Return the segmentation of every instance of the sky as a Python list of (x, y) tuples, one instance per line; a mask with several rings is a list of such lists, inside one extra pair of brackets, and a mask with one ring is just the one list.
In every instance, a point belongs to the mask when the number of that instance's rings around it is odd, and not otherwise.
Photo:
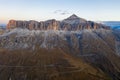
[(120, 0), (0, 0), (0, 24), (2, 23), (6, 23), (10, 20), (12, 19), (19, 20), (33, 20), (42, 21), (50, 19), (54, 19), (61, 20), (66, 18), (73, 14), (75, 14), (80, 17), (88, 20), (97, 21), (120, 21)]

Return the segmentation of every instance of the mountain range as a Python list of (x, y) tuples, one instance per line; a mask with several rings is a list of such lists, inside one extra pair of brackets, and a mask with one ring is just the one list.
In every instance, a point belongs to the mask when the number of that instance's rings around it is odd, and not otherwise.
[(120, 31), (118, 30), (113, 30), (108, 26), (102, 24), (96, 23), (92, 21), (88, 21), (73, 14), (73, 15), (61, 21), (58, 21), (54, 19), (45, 21), (40, 21), (40, 22), (32, 20), (28, 21), (14, 20), (10, 20), (8, 24), (7, 25), (7, 30), (1, 35), (0, 36), (0, 71), (1, 69), (0, 75), (0, 79), (3, 80), (120, 80)]
[(79, 17), (74, 14), (72, 15), (66, 19), (62, 20), (63, 21), (58, 21), (54, 19), (45, 21), (40, 21), (40, 22), (32, 20), (28, 21), (13, 20), (10, 20), (8, 24), (7, 25), (7, 29), (12, 29), (21, 27), (19, 28), (26, 28), (30, 30), (60, 30), (73, 31), (87, 29), (93, 29), (104, 28), (108, 28), (109, 30), (109, 27), (102, 24), (100, 24), (90, 21), (88, 21)]

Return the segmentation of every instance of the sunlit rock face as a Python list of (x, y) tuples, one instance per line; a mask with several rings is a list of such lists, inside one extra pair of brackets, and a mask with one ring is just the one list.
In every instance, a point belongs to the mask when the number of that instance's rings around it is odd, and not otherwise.
[(58, 21), (54, 19), (41, 22), (35, 21), (34, 20), (28, 21), (11, 20), (9, 22), (7, 26), (7, 29), (10, 29), (19, 28), (17, 27), (22, 28), (26, 28), (30, 30), (60, 30), (73, 31), (78, 30), (91, 29), (95, 29), (104, 28), (108, 29), (110, 28), (104, 25), (100, 24), (90, 21), (88, 21), (84, 19), (80, 18), (74, 14), (72, 15), (66, 19), (62, 20), (63, 21)]
[(7, 29), (12, 29), (17, 27), (16, 22), (15, 20), (10, 20), (8, 24), (7, 25)]

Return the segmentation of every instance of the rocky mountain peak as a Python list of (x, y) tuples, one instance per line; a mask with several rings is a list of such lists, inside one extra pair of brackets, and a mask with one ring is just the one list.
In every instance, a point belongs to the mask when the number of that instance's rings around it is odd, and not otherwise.
[(71, 16), (65, 19), (66, 20), (79, 20), (88, 21), (84, 19), (77, 16), (78, 15), (72, 14)]
[(85, 23), (88, 21), (84, 19), (77, 16), (77, 15), (74, 14), (69, 17), (63, 20), (63, 22), (70, 24), (74, 24)]
[(66, 19), (79, 19), (79, 17), (77, 15), (73, 14), (71, 16)]

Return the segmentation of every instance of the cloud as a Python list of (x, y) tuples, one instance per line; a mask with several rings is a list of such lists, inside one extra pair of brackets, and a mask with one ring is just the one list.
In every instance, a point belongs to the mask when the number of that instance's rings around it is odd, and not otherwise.
[(62, 10), (57, 10), (53, 12), (56, 14), (62, 12)]
[(71, 14), (71, 12), (67, 10), (57, 10), (53, 12), (56, 14), (64, 15)]

